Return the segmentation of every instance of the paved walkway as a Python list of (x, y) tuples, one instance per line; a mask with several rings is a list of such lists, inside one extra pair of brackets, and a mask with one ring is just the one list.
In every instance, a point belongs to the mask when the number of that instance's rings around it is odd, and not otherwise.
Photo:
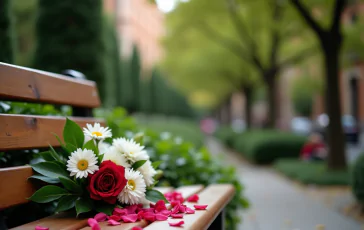
[(243, 212), (243, 222), (238, 229), (247, 230), (316, 230), (316, 225), (324, 225), (326, 230), (360, 230), (360, 224), (327, 207), (323, 204), (311, 198), (291, 182), (278, 175), (272, 170), (266, 167), (261, 167), (253, 166), (245, 162), (235, 154), (228, 151), (212, 138), (207, 138), (206, 143), (211, 152), (214, 154), (224, 153), (226, 163), (233, 166), (236, 166), (238, 175), (246, 188), (244, 193), (250, 201), (251, 207)]

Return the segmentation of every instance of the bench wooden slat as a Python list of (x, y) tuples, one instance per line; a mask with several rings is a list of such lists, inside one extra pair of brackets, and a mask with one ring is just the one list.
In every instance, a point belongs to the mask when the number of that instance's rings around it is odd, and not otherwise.
[[(100, 223), (100, 226), (102, 230), (112, 230), (117, 228), (119, 230), (128, 230), (132, 228), (137, 226), (145, 228), (148, 224), (146, 221), (143, 220), (135, 223), (123, 223), (119, 226), (118, 227), (112, 226), (110, 226), (105, 222)], [(203, 186), (201, 185), (194, 185), (192, 186), (187, 186), (181, 187), (176, 189), (176, 191), (181, 192), (184, 199), (185, 199), (194, 194), (197, 193), (203, 189)], [(157, 189), (163, 193), (163, 194), (170, 191), (174, 191), (172, 190), (165, 190), (161, 191), (160, 189)], [(81, 230), (89, 230), (92, 228), (88, 227), (86, 227)]]
[(77, 79), (53, 73), (16, 66), (0, 62), (0, 100), (10, 100), (43, 103), (58, 104), (62, 104), (82, 107), (93, 108), (99, 107), (101, 103), (98, 94), (97, 88), (95, 82), (86, 80)]
[[(52, 133), (56, 133), (61, 139), (66, 118), (62, 117), (40, 116), (4, 114), (0, 114), (0, 151), (37, 148), (48, 148), (50, 143), (54, 147), (60, 146), (59, 143)], [(93, 123), (95, 122), (104, 123), (102, 119), (71, 117), (69, 118), (77, 123), (82, 127), (85, 127), (87, 123)]]
[(27, 198), (31, 196), (35, 190), (31, 182), (27, 180), (33, 173), (32, 168), (28, 166), (19, 166), (21, 167), (0, 168), (0, 210), (11, 206), (28, 202)]
[[(197, 211), (193, 214), (185, 214), (183, 219), (184, 221), (183, 229), (187, 229), (194, 230), (198, 229), (199, 230), (207, 229), (208, 227), (222, 210), (231, 199), (233, 197), (235, 189), (232, 185), (215, 184), (217, 185), (211, 185), (199, 193), (200, 198), (198, 204), (207, 204), (208, 206), (207, 210)], [(154, 230), (167, 229), (170, 227), (168, 222), (177, 222), (182, 219), (168, 219), (168, 221), (154, 222), (146, 227), (145, 230)], [(186, 204), (190, 207), (197, 203), (191, 203), (187, 202)]]

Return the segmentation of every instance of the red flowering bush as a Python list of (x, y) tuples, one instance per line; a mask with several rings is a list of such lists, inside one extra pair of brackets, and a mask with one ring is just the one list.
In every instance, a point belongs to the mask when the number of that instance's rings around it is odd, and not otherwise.
[(88, 189), (90, 193), (90, 197), (95, 200), (102, 200), (108, 203), (113, 204), (116, 202), (118, 194), (123, 190), (127, 183), (125, 176), (125, 167), (117, 165), (113, 162), (109, 160), (102, 162), (98, 171), (95, 172), (95, 174), (89, 174), (89, 184)]

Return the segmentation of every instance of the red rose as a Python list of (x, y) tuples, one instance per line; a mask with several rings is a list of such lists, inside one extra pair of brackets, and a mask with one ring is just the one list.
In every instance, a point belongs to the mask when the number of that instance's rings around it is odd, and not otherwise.
[(113, 162), (108, 160), (101, 163), (99, 170), (93, 174), (89, 174), (89, 184), (88, 189), (90, 193), (90, 197), (95, 200), (103, 200), (108, 203), (112, 204), (116, 203), (117, 196), (123, 189), (127, 185), (127, 181), (125, 177), (125, 167), (117, 165)]

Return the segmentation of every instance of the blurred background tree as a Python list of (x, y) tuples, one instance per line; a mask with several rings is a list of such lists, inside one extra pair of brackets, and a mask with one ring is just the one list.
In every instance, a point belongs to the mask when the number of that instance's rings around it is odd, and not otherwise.
[(67, 0), (54, 2), (45, 0), (39, 0), (38, 15), (36, 27), (37, 44), (34, 59), (34, 68), (59, 73), (67, 69), (73, 69), (82, 72), (87, 78), (96, 82), (98, 87), (101, 98), (105, 99), (104, 72), (102, 59), (103, 57), (102, 28), (103, 23), (102, 12), (102, 0), (91, 0), (77, 1)]
[(13, 42), (12, 21), (12, 17), (9, 10), (10, 8), (11, 1), (7, 0), (0, 0), (0, 42), (1, 46), (0, 51), (0, 62), (14, 63), (13, 62)]

